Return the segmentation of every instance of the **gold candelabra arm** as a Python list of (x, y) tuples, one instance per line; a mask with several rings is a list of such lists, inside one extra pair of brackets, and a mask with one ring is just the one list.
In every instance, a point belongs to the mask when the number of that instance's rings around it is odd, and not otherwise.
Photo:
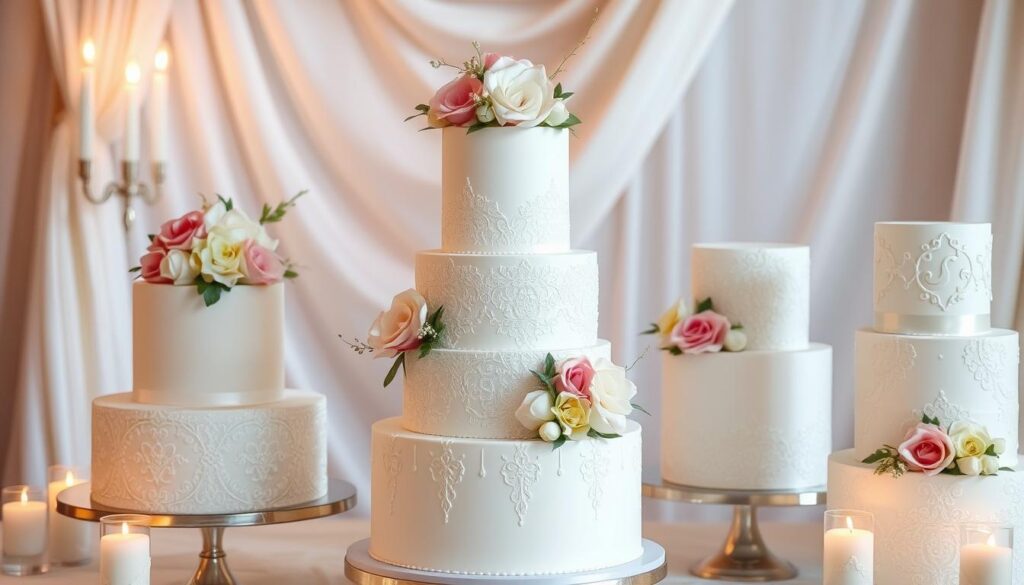
[(84, 195), (89, 201), (96, 204), (100, 204), (105, 202), (114, 194), (109, 185), (105, 188), (101, 196), (96, 196), (91, 189), (91, 159), (79, 159), (79, 177), (81, 181)]
[(83, 193), (88, 200), (95, 204), (102, 204), (115, 195), (123, 196), (124, 200), (123, 222), (127, 232), (132, 226), (136, 216), (136, 212), (133, 206), (133, 198), (138, 197), (149, 204), (155, 203), (162, 194), (160, 189), (165, 177), (164, 162), (155, 163), (153, 167), (155, 188), (151, 189), (149, 185), (139, 180), (139, 161), (121, 161), (121, 181), (112, 181), (106, 185), (100, 197), (93, 193), (91, 186), (91, 160), (85, 159), (79, 159), (79, 176), (81, 180)]

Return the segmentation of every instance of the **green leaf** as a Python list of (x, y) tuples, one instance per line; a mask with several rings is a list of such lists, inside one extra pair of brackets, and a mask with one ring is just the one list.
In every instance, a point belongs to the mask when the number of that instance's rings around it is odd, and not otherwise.
[(549, 378), (545, 375), (541, 373), (531, 369), (530, 372), (536, 376), (545, 386), (549, 385), (551, 383)]
[(547, 126), (560, 129), (567, 129), (572, 127), (581, 123), (581, 120), (574, 114), (570, 113), (566, 120), (560, 124), (556, 126)]
[(424, 112), (419, 112), (421, 113), (414, 114), (407, 117), (403, 119), (403, 122), (406, 122), (410, 120), (414, 119), (418, 117), (428, 115)]
[(488, 127), (490, 123), (483, 123), (479, 122), (467, 128), (467, 134), (471, 134), (477, 131)]
[(683, 351), (679, 347), (675, 346), (667, 346), (660, 349), (668, 352), (674, 356), (678, 356), (683, 354)]
[(744, 328), (743, 327), (740, 323), (736, 323), (732, 325), (731, 329), (734, 330), (741, 330)]
[(641, 332), (641, 335), (657, 334), (660, 333), (660, 329), (658, 325), (654, 323), (651, 323), (649, 328)]
[(218, 194), (216, 195), (218, 200), (223, 203), (225, 207), (225, 211), (229, 211), (233, 209), (233, 199), (225, 199), (222, 195)]
[(216, 286), (208, 286), (201, 292), (206, 307), (212, 306), (220, 300), (222, 289)]
[(443, 305), (442, 305), (431, 315), (428, 318), (428, 322), (434, 329), (443, 328), (443, 324), (441, 322), (445, 309)]
[(1010, 472), (1014, 472), (1017, 471), (1013, 468), (1009, 467), (1000, 467), (999, 470), (1002, 471)]
[(869, 464), (876, 463), (885, 459), (893, 458), (896, 453), (892, 450), (887, 448), (883, 448), (877, 450), (862, 461), (862, 463)]
[(283, 274), (283, 277), (287, 279), (293, 279), (298, 277), (299, 275), (297, 272), (291, 269), (287, 269)]
[(135, 267), (131, 267), (128, 271), (130, 273), (141, 272), (142, 267), (140, 266), (133, 266)]
[(404, 369), (405, 353), (401, 352), (395, 359), (384, 380), (383, 386), (386, 388), (393, 381), (397, 374), (400, 367)]
[(556, 440), (552, 442), (553, 450), (559, 449), (568, 439), (564, 434), (559, 436)]
[(429, 355), (432, 350), (432, 342), (426, 342), (420, 345), (419, 352), (419, 358), (423, 358)]
[(414, 109), (421, 112), (425, 113), (429, 112), (430, 106), (426, 104), (421, 103), (421, 104), (416, 105)]
[(592, 428), (587, 433), (588, 437), (597, 438), (609, 439), (616, 438), (620, 438), (622, 435), (612, 433), (608, 434), (603, 433), (599, 432)]
[(147, 234), (147, 237), (151, 243), (155, 240), (156, 235), (154, 234)]
[(649, 416), (652, 416), (651, 413), (642, 406), (636, 403), (631, 403), (631, 406), (635, 409)]
[(555, 361), (553, 356), (551, 353), (547, 353), (545, 360), (544, 367), (544, 371), (548, 378), (553, 378), (556, 372), (555, 367)]
[(554, 98), (558, 98), (562, 96), (562, 86), (560, 82), (555, 86), (553, 96)]
[(709, 297), (699, 302), (696, 308), (695, 313), (700, 313), (709, 310), (713, 311), (714, 309), (712, 299)]
[(568, 100), (568, 99), (574, 95), (574, 92), (564, 92), (557, 96), (563, 100)]
[(286, 201), (280, 202), (277, 206), (272, 209), (269, 205), (264, 204), (259, 222), (261, 224), (280, 222), (284, 217), (289, 209), (294, 206), (296, 201), (308, 192), (308, 190), (302, 190), (294, 196)]

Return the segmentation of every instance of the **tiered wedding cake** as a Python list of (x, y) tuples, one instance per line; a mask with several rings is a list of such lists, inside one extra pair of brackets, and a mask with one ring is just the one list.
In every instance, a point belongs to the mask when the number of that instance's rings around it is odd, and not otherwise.
[[(464, 127), (443, 129), (442, 172), (443, 194), (442, 249), (417, 254), (415, 290), (403, 294), (414, 299), (421, 295), (433, 312), (443, 307), (443, 329), (427, 356), (416, 350), (402, 355), (407, 369), (402, 416), (375, 423), (372, 434), (372, 477), (371, 556), (385, 563), (440, 572), (488, 575), (533, 575), (575, 572), (623, 564), (641, 556), (640, 511), (641, 428), (621, 417), (621, 436), (608, 439), (560, 435), (563, 428), (588, 424), (586, 411), (564, 410), (548, 435), (553, 406), (533, 370), (544, 373), (549, 352), (555, 360), (578, 357), (597, 370), (592, 396), (589, 378), (572, 389), (586, 399), (591, 429), (611, 415), (601, 409), (600, 377), (624, 375), (624, 369), (610, 367), (608, 342), (597, 339), (598, 280), (596, 253), (569, 249), (568, 130), (553, 128), (488, 128), (468, 134)], [(370, 338), (384, 330), (405, 327), (416, 312), (401, 311), (397, 304), (375, 324)], [(568, 392), (562, 391), (556, 406), (561, 408)], [(432, 338), (434, 328), (419, 330)], [(573, 369), (562, 361), (561, 372)]]
[[(781, 244), (723, 243), (694, 245), (692, 259), (692, 290), (695, 308), (682, 302), (662, 318), (654, 329), (662, 335), (663, 359), (662, 475), (667, 481), (690, 486), (744, 490), (800, 488), (824, 485), (831, 442), (831, 346), (809, 342), (809, 248), (804, 246)], [(745, 344), (732, 345), (730, 326), (741, 333)], [(737, 464), (721, 464), (724, 452)]]
[[(905, 583), (911, 585), (954, 585), (958, 584), (959, 524), (966, 522), (999, 522), (1024, 527), (1024, 472), (995, 469), (1018, 465), (1018, 333), (990, 327), (992, 237), (989, 224), (891, 222), (875, 224), (874, 327), (856, 333), (855, 448), (833, 454), (829, 464), (829, 507), (866, 510), (876, 515), (875, 575), (878, 583)], [(1017, 539), (1015, 583), (1024, 583), (1024, 539)], [(884, 459), (861, 463), (879, 449), (888, 450)], [(937, 474), (913, 473), (930, 467)], [(922, 441), (931, 441), (922, 448), (915, 447)]]
[[(321, 498), (327, 492), (325, 398), (317, 393), (284, 389), (284, 285), (280, 283), (284, 269), (270, 251), (246, 240), (247, 218), (236, 210), (217, 223), (215, 215), (225, 215), (224, 204), (206, 211), (206, 227), (201, 211), (167, 223), (142, 263), (143, 280), (133, 285), (133, 392), (100, 397), (93, 402), (92, 500), (109, 507), (140, 512), (191, 514), (231, 513), (287, 506)], [(203, 280), (199, 273), (216, 273), (219, 299), (199, 295), (195, 286), (179, 286)], [(198, 260), (188, 268), (189, 247), (216, 247), (220, 256), (200, 268)], [(186, 264), (174, 264), (178, 252), (184, 253)]]

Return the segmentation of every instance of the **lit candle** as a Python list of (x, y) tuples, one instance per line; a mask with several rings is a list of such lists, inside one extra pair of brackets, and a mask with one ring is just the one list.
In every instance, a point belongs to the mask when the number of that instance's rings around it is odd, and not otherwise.
[(95, 58), (95, 47), (92, 39), (87, 39), (83, 45), (82, 51), (83, 63), (80, 93), (79, 111), (80, 115), (79, 134), (79, 159), (90, 160), (92, 156), (92, 136), (94, 132), (94, 115), (93, 111), (94, 91), (94, 72), (93, 65)]
[(155, 69), (152, 81), (150, 102), (152, 109), (151, 144), (152, 148), (152, 159), (154, 163), (165, 162), (168, 148), (168, 75), (167, 70), (169, 62), (169, 53), (166, 47), (162, 47), (156, 54), (154, 60)]
[(125, 91), (127, 104), (124, 134), (124, 153), (123, 160), (131, 162), (139, 161), (140, 106), (139, 85), (141, 77), (141, 71), (136, 61), (130, 61), (125, 68)]
[(73, 564), (90, 558), (96, 533), (95, 526), (87, 522), (73, 519), (56, 512), (58, 494), (65, 489), (81, 483), (84, 479), (76, 477), (71, 470), (66, 470), (65, 476), (48, 484), (49, 515), (48, 550), (50, 563), (60, 564)]
[(125, 522), (121, 522), (121, 531), (102, 535), (100, 542), (100, 568), (101, 582), (105, 585), (148, 585), (150, 581), (150, 537), (146, 534), (129, 532), (129, 525)]
[(1012, 550), (1008, 547), (996, 545), (995, 535), (990, 535), (986, 542), (974, 543), (969, 543), (963, 546), (960, 551), (960, 585), (1012, 585)]
[(28, 487), (21, 489), (20, 499), (2, 504), (3, 550), (5, 556), (31, 557), (43, 554), (46, 547), (47, 509), (46, 503), (42, 501), (31, 501), (28, 496)]
[(824, 558), (823, 569), (824, 585), (873, 585), (874, 535), (871, 531), (854, 527), (853, 519), (847, 516), (845, 527), (832, 528), (826, 531), (824, 537)]

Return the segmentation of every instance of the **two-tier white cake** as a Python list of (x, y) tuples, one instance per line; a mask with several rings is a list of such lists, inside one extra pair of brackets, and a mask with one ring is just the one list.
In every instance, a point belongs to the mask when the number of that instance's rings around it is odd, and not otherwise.
[[(989, 224), (891, 222), (875, 224), (874, 327), (856, 332), (855, 448), (833, 454), (829, 464), (829, 507), (864, 510), (875, 514), (875, 575), (877, 583), (905, 583), (911, 585), (958, 585), (959, 525), (965, 522), (997, 522), (1024, 527), (1024, 473), (1004, 471), (994, 476), (927, 475), (909, 472), (897, 478), (874, 474), (875, 466), (860, 462), (884, 445), (899, 446), (911, 426), (926, 416), (947, 425), (957, 421), (971, 421), (985, 426), (993, 438), (1003, 438), (1006, 446), (998, 465), (1015, 468), (1018, 462), (1018, 333), (990, 327), (992, 234)], [(1024, 549), (1020, 538), (1015, 553), (1015, 584), (1024, 583)]]
[(409, 351), (402, 416), (375, 423), (372, 434), (371, 557), (390, 564), (447, 573), (490, 575), (533, 575), (577, 572), (627, 563), (641, 556), (640, 509), (641, 429), (633, 422), (620, 438), (568, 441), (557, 450), (516, 421), (515, 410), (538, 382), (529, 370), (540, 369), (548, 352), (558, 359), (569, 356), (609, 357), (609, 342), (597, 339), (598, 277), (595, 253), (569, 249), (568, 130), (549, 128), (487, 128), (468, 135), (464, 127), (443, 129), (443, 190), (442, 249), (417, 254), (415, 286), (433, 308), (444, 306), (444, 335), (426, 358)]
[(140, 282), (133, 285), (133, 392), (103, 396), (93, 402), (92, 500), (109, 507), (140, 512), (192, 514), (228, 513), (281, 507), (318, 499), (327, 492), (325, 398), (317, 393), (284, 389), (284, 285), (237, 286), (217, 304), (207, 307), (195, 288)]

